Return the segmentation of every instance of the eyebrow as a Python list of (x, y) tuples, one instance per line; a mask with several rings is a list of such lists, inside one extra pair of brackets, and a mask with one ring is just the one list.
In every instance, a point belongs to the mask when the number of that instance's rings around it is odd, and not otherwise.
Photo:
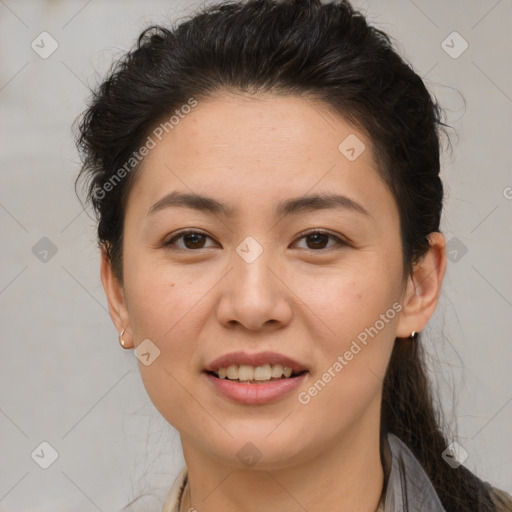
[[(275, 212), (277, 217), (282, 218), (289, 215), (309, 212), (319, 210), (338, 208), (349, 210), (371, 217), (369, 213), (362, 205), (346, 196), (329, 193), (315, 194), (284, 200), (278, 203)], [(148, 210), (148, 216), (167, 208), (176, 207), (181, 207), (188, 208), (216, 215), (233, 216), (235, 210), (211, 197), (195, 194), (173, 191), (160, 199)]]

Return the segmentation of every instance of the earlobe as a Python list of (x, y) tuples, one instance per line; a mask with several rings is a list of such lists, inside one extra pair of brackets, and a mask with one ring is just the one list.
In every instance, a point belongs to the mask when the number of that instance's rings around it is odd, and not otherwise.
[(425, 328), (437, 305), (446, 268), (446, 245), (444, 235), (438, 232), (434, 232), (429, 235), (430, 248), (426, 254), (414, 265), (413, 270), (408, 279), (406, 290), (403, 297), (403, 306), (397, 328), (397, 338), (409, 338), (412, 331), (419, 332)]
[(129, 316), (124, 297), (123, 287), (113, 272), (112, 266), (104, 245), (101, 249), (101, 267), (100, 272), (102, 284), (106, 295), (110, 316), (119, 335), (119, 342), (123, 348), (132, 348), (133, 344), (130, 333), (130, 325)]

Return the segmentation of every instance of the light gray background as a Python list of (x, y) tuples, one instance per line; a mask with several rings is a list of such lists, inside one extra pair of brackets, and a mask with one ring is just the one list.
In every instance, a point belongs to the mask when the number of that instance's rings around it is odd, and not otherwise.
[[(131, 46), (141, 29), (151, 23), (186, 15), (200, 2), (160, 0), (76, 1), (0, 0), (0, 93), (1, 163), (0, 216), (2, 233), (0, 279), (1, 322), (0, 421), (0, 511), (116, 511), (149, 486), (157, 496), (145, 502), (148, 510), (158, 510), (183, 462), (178, 436), (157, 413), (145, 393), (133, 353), (120, 349), (101, 286), (93, 220), (82, 210), (72, 188), (79, 164), (69, 126), (84, 107), (88, 92), (86, 84), (95, 85), (114, 58)], [(443, 177), (447, 192), (443, 227), (451, 254), (441, 303), (423, 339), (431, 355), (431, 373), (442, 392), (448, 420), (458, 434), (457, 440), (470, 455), (465, 464), (481, 477), (512, 493), (512, 428), (511, 349), (512, 285), (511, 248), (512, 4), (511, 0), (361, 1), (355, 2), (376, 24), (398, 39), (398, 46), (448, 110), (448, 120), (459, 132), (459, 141), (454, 137), (454, 153), (444, 158)], [(48, 59), (42, 59), (30, 46), (42, 31), (48, 31), (60, 46)], [(43, 440), (58, 452), (58, 459), (45, 471), (30, 456)], [(456, 59), (447, 54), (440, 44), (455, 30), (470, 44), (467, 50)], [(42, 237), (50, 238), (58, 252), (44, 263), (31, 250)], [(447, 39), (454, 52), (461, 48), (460, 41)]]

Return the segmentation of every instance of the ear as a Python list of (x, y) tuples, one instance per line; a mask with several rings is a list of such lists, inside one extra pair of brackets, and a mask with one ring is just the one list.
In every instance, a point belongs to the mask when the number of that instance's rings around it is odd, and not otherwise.
[(430, 249), (414, 266), (411, 274), (408, 278), (406, 289), (402, 301), (402, 309), (397, 327), (397, 338), (408, 338), (413, 331), (420, 332), (425, 328), (437, 305), (446, 268), (446, 244), (444, 235), (438, 232), (429, 234)]
[(133, 339), (130, 326), (130, 321), (128, 312), (125, 301), (123, 286), (113, 272), (111, 263), (107, 253), (106, 248), (102, 245), (101, 252), (101, 268), (100, 272), (102, 284), (105, 292), (108, 304), (110, 316), (119, 334), (124, 330), (123, 339), (125, 342), (124, 348), (133, 348)]

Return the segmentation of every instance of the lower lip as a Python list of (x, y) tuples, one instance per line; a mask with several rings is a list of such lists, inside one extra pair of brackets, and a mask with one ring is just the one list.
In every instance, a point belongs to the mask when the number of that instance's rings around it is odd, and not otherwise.
[(238, 403), (245, 404), (265, 404), (277, 401), (298, 388), (305, 379), (307, 372), (295, 377), (277, 380), (266, 383), (242, 383), (218, 378), (206, 372), (203, 372), (218, 393)]

